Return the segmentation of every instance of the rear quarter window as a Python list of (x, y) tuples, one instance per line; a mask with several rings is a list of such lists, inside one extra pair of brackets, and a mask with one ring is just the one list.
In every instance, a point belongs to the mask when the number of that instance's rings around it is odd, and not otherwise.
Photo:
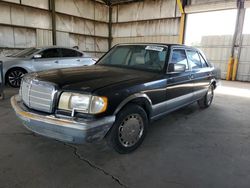
[(71, 49), (61, 49), (62, 57), (81, 57), (82, 55), (83, 54), (75, 50)]
[(187, 55), (188, 61), (192, 69), (198, 69), (203, 67), (199, 56), (198, 52), (191, 50), (187, 50), (186, 53), (187, 51)]
[(203, 56), (199, 53), (199, 55), (202, 65), (202, 67), (209, 67), (208, 63), (206, 62)]
[(50, 49), (47, 49), (43, 51), (40, 53), (43, 59), (44, 58), (56, 58), (61, 57), (59, 50), (60, 49), (54, 48)]

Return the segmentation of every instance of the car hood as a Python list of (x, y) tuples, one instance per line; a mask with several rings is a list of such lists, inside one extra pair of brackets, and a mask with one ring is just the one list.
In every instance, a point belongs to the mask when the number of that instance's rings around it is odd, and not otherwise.
[(36, 78), (43, 81), (50, 82), (54, 83), (58, 85), (59, 89), (64, 90), (78, 91), (85, 92), (94, 92), (95, 90), (110, 86), (120, 85), (126, 83), (132, 83), (144, 82), (151, 79), (157, 75), (156, 73), (147, 72), (143, 71), (132, 70), (132, 69), (119, 68), (104, 66), (95, 65), (87, 67), (70, 68), (53, 70), (49, 71), (45, 71), (36, 73)]
[(4, 62), (2, 63), (12, 62), (18, 60), (24, 60), (27, 58), (22, 58), (10, 57), (4, 56), (6, 57), (0, 57), (0, 61)]

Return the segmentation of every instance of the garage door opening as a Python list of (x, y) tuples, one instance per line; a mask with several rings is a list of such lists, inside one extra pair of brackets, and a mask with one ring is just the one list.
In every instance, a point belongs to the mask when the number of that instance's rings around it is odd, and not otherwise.
[(234, 32), (235, 28), (237, 13), (237, 9), (227, 10), (208, 12), (197, 13), (187, 14), (187, 20), (185, 36), (185, 44), (195, 46), (203, 50), (207, 57), (209, 61), (215, 65), (215, 67), (221, 69), (221, 78), (225, 79), (226, 75), (227, 66), (227, 62), (230, 55), (233, 37)]

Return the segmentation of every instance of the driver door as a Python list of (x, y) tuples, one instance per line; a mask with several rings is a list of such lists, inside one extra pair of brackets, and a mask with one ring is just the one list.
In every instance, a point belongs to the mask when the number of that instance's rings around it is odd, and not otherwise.
[(50, 48), (52, 49), (46, 49), (39, 53), (41, 56), (41, 58), (35, 59), (33, 64), (35, 71), (40, 71), (54, 69), (61, 68), (61, 54), (59, 49), (55, 48)]
[(193, 101), (193, 91), (194, 87), (192, 77), (192, 73), (189, 67), (186, 52), (184, 48), (174, 48), (171, 50), (171, 54), (169, 60), (169, 64), (181, 64), (186, 66), (186, 68), (185, 72), (176, 73), (174, 72), (167, 72), (167, 88), (166, 92), (167, 106), (167, 111), (172, 111), (185, 105)]

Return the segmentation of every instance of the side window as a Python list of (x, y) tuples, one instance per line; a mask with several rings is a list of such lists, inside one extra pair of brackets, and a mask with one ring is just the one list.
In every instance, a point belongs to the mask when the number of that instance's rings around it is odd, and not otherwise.
[(76, 51), (76, 56), (79, 57), (83, 57), (84, 56), (83, 53)]
[(186, 55), (185, 50), (181, 49), (174, 49), (172, 53), (172, 55), (170, 63), (173, 64), (182, 64), (186, 66), (186, 70), (189, 69), (189, 68)]
[(74, 50), (68, 49), (63, 49), (62, 47), (61, 51), (62, 53), (62, 57), (78, 57), (82, 56), (82, 54)]
[(143, 59), (145, 59), (145, 63), (143, 63), (147, 66), (155, 67), (156, 69), (160, 68), (162, 69), (164, 67), (167, 53), (166, 51), (161, 51), (147, 50), (143, 50), (142, 53), (142, 57), (146, 57)]
[(60, 54), (58, 49), (56, 48), (51, 48), (53, 49), (48, 49), (43, 51), (40, 53), (43, 59), (44, 58), (55, 58), (60, 57)]
[(202, 55), (200, 53), (199, 55), (202, 65), (202, 67), (209, 67), (207, 63), (204, 59)]
[(189, 63), (192, 69), (197, 69), (202, 68), (202, 66), (199, 55), (196, 51), (188, 50), (187, 51), (187, 55)]

